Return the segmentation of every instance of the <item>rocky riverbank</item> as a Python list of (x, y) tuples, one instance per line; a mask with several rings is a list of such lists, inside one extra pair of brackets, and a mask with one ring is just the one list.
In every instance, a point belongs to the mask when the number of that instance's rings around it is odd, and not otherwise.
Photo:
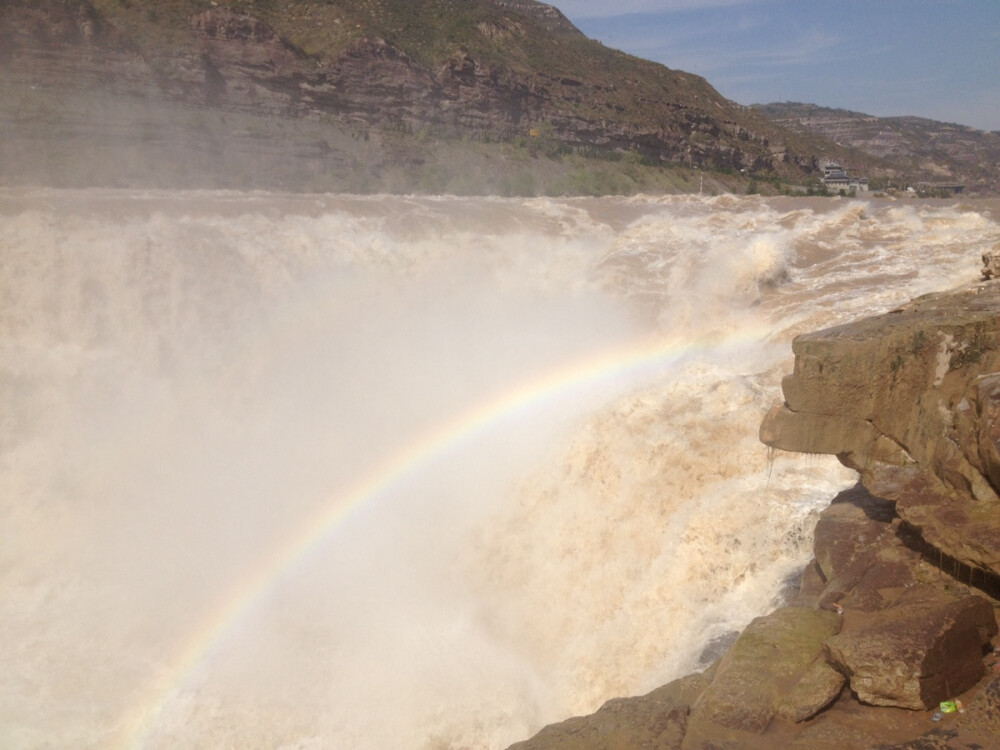
[(1000, 748), (1000, 662), (997, 617), (1000, 578), (1000, 284), (988, 280), (952, 291), (923, 297), (886, 314), (796, 338), (794, 373), (783, 381), (785, 403), (771, 410), (761, 427), (761, 440), (772, 449), (833, 454), (861, 474), (858, 486), (839, 495), (822, 514), (815, 532), (814, 559), (804, 571), (798, 593), (783, 607), (752, 622), (722, 657), (703, 673), (690, 675), (643, 696), (609, 701), (594, 714), (551, 725), (511, 750), (598, 749), (651, 747), (684, 749), (825, 748)]

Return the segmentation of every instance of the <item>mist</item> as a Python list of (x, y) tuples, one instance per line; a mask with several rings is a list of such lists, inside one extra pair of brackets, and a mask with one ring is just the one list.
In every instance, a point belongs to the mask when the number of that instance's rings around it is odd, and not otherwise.
[[(830, 210), (735, 198), (528, 200), (89, 191), (28, 191), (4, 193), (0, 228), (2, 525), (0, 552), (0, 660), (0, 745), (11, 748), (331, 747), (500, 748), (566, 716), (595, 710), (608, 697), (643, 692), (705, 664), (704, 648), (780, 601), (785, 580), (806, 562), (816, 510), (855, 476), (827, 458), (770, 460), (756, 438), (760, 416), (778, 396), (792, 333), (900, 299), (965, 273), (958, 243), (997, 241), (997, 226), (988, 216), (956, 207), (917, 210), (846, 203)], [(926, 275), (884, 249), (922, 236)]]
[[(638, 333), (635, 323), (587, 278), (593, 250), (584, 244), (567, 249), (535, 246), (521, 234), (476, 237), (435, 226), (433, 202), (397, 230), (390, 209), (372, 216), (196, 216), (150, 199), (151, 212), (118, 219), (27, 210), (9, 222), (5, 272), (8, 412), (5, 435), (14, 472), (18, 534), (5, 545), (14, 591), (32, 590), (19, 611), (39, 650), (63, 653), (58, 683), (103, 696), (91, 709), (108, 715), (94, 718), (82, 705), (64, 726), (112, 720), (133, 701), (164, 699), (108, 689), (141, 682), (177, 649), (273, 549), (290, 543), (363, 477), (392, 470), (393, 457), (439, 426), (516, 385)], [(269, 705), (277, 695), (294, 695), (296, 710), (330, 732), (328, 701), (371, 703), (388, 685), (410, 682), (406, 693), (440, 696), (445, 687), (421, 688), (423, 680), (444, 682), (456, 697), (468, 691), (448, 656), (507, 663), (510, 657), (483, 635), (448, 631), (476, 630), (455, 572), (463, 537), (497, 508), (517, 471), (532, 464), (586, 406), (566, 403), (467, 434), (396, 483), (358, 505), (293, 571), (279, 571), (257, 620), (234, 622), (217, 654), (205, 654), (253, 699)], [(169, 725), (187, 725), (182, 699), (167, 708), (165, 746), (174, 742)], [(326, 660), (302, 646), (303, 627), (322, 640)], [(260, 727), (236, 723), (220, 737), (255, 737)], [(533, 253), (545, 253), (564, 268), (529, 260)], [(350, 720), (363, 708), (342, 706)]]

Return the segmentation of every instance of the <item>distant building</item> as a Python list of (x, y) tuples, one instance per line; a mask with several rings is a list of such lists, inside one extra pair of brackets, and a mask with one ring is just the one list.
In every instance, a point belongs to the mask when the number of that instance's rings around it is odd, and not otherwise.
[(923, 194), (935, 193), (940, 195), (947, 194), (958, 194), (963, 192), (965, 185), (958, 183), (946, 183), (918, 182), (916, 192)]
[(823, 185), (829, 190), (837, 191), (844, 190), (845, 192), (852, 191), (868, 191), (869, 187), (867, 177), (855, 177), (849, 176), (845, 168), (841, 165), (829, 160), (824, 167)]

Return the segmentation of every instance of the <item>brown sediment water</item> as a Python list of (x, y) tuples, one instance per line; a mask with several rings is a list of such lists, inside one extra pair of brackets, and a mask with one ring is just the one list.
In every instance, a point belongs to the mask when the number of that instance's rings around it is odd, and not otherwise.
[(768, 456), (756, 430), (791, 364), (792, 335), (890, 309), (920, 294), (977, 280), (980, 254), (1000, 241), (996, 204), (985, 202), (668, 197), (503, 200), (482, 198), (294, 195), (228, 192), (0, 190), (0, 746), (5, 748), (342, 747), (382, 748), (503, 747), (549, 722), (594, 710), (607, 698), (642, 692), (698, 667), (703, 648), (776, 604), (784, 581), (808, 559), (815, 511), (856, 478), (829, 457)]

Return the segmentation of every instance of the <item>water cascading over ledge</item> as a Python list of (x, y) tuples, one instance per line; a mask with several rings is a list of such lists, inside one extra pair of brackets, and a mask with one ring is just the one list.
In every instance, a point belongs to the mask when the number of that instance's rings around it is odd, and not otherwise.
[[(785, 580), (808, 563), (818, 510), (858, 477), (831, 457), (781, 454), (770, 468), (756, 432), (789, 367), (792, 336), (891, 308), (942, 285), (969, 280), (969, 247), (990, 247), (1000, 236), (989, 206), (709, 197), (508, 200), (193, 192), (0, 190), (0, 393), (0, 530), (0, 745), (6, 748), (170, 748), (202, 745), (399, 748), (503, 747), (562, 717), (594, 711), (611, 696), (640, 694), (699, 667), (704, 649), (776, 606)], [(681, 691), (726, 721), (725, 699), (759, 683), (760, 655), (794, 651), (755, 624), (756, 649), (743, 645)], [(818, 664), (805, 695), (776, 707), (747, 689), (744, 716), (774, 748), (773, 734), (822, 699), (838, 675)], [(842, 623), (836, 611), (807, 605), (773, 619), (813, 662), (822, 640), (800, 627), (813, 621), (830, 633)], [(819, 529), (854, 559), (858, 534), (883, 537), (860, 510), (843, 501)], [(822, 553), (807, 592), (846, 584), (865, 567)], [(879, 588), (839, 599), (846, 623)]]
[(794, 338), (795, 372), (783, 380), (784, 403), (771, 409), (761, 426), (760, 439), (773, 450), (833, 454), (861, 475), (857, 487), (840, 493), (822, 513), (815, 531), (814, 558), (803, 573), (800, 590), (787, 605), (751, 622), (727, 653), (704, 672), (679, 679), (643, 696), (609, 701), (597, 713), (552, 725), (510, 750), (541, 750), (652, 746), (682, 750), (869, 747), (902, 750), (922, 741), (946, 748), (993, 747), (1000, 728), (1000, 661), (993, 650), (997, 632), (997, 561), (1000, 556), (1000, 501), (996, 495), (1000, 383), (1000, 284), (985, 282), (920, 298), (891, 312)]

